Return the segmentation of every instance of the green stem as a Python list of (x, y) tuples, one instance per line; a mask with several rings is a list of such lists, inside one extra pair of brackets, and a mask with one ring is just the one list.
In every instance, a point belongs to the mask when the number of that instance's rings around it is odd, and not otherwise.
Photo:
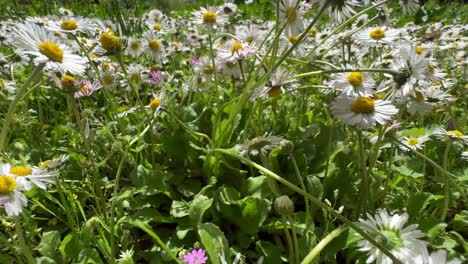
[[(448, 211), (450, 193), (449, 192), (449, 179), (448, 175), (444, 174), (445, 183), (444, 184), (444, 200), (442, 213), (441, 218), (442, 221), (445, 221)], [(448, 161), (449, 151), (451, 147), (452, 143), (451, 139), (450, 138), (445, 149), (444, 155), (443, 158), (443, 169), (447, 171)]]
[[(360, 174), (362, 182), (360, 190), (360, 195), (362, 195), (362, 200), (361, 200), (359, 208), (363, 208), (364, 210), (362, 211), (366, 212), (368, 208), (369, 198), (369, 178), (367, 173), (366, 162), (365, 151), (362, 133), (362, 130), (357, 130), (358, 143), (359, 147), (359, 160)], [(359, 216), (362, 210), (358, 210), (358, 214)]]
[(35, 264), (36, 262), (33, 256), (29, 247), (26, 243), (23, 233), (22, 227), (20, 219), (20, 216), (14, 216), (15, 226), (15, 230), (17, 235), (21, 250), (26, 258), (27, 259), (27, 263), (31, 264)]
[[(303, 178), (301, 174), (295, 158), (292, 152), (289, 155), (297, 177), (299, 181), (300, 187), (304, 190), (302, 191), (307, 192), (306, 187), (304, 183)], [(309, 202), (305, 197), (304, 199), (306, 214), (306, 226), (309, 227), (311, 223), (310, 214), (310, 207)]]
[(111, 203), (110, 230), (110, 246), (112, 259), (114, 259), (115, 255), (116, 255), (115, 244), (115, 219), (114, 221), (115, 215), (115, 202), (118, 200), (114, 198), (117, 197), (119, 187), (119, 183), (120, 177), (125, 159), (126, 157), (126, 152), (123, 152), (122, 155), (116, 174), (116, 177), (114, 182), (114, 186), (113, 195), (114, 199), (112, 199)]
[(297, 237), (297, 233), (295, 227), (293, 219), (291, 216), (287, 216), (289, 222), (290, 222), (292, 234), (293, 236), (293, 240), (295, 259), (295, 263), (299, 263), (300, 259), (299, 245)]
[(9, 106), (8, 111), (3, 123), (2, 129), (0, 135), (0, 151), (2, 154), (4, 149), (6, 138), (8, 134), (11, 122), (16, 110), (17, 105), (24, 92), (26, 91), (32, 82), (39, 78), (45, 65), (46, 64), (42, 63), (37, 66), (28, 78), (19, 89), (16, 90), (15, 98), (14, 99)]
[(316, 245), (303, 260), (300, 264), (309, 264), (313, 262), (313, 261), (326, 246), (334, 239), (341, 235), (341, 233), (342, 233), (348, 229), (348, 226), (344, 225), (342, 225), (336, 229), (331, 232)]
[(291, 237), (291, 236), (287, 227), (286, 220), (284, 216), (283, 215), (281, 219), (282, 221), (283, 229), (285, 233), (286, 238), (288, 247), (288, 255), (289, 263), (293, 264), (295, 263), (294, 258), (294, 252), (295, 252), (293, 243)]
[(332, 208), (313, 196), (286, 180), (281, 177), (273, 172), (250, 160), (235, 153), (228, 150), (216, 148), (213, 151), (222, 153), (229, 156), (236, 158), (240, 160), (244, 163), (249, 166), (255, 167), (265, 175), (278, 181), (298, 193), (310, 200), (313, 204), (328, 212), (360, 234), (364, 239), (368, 240), (371, 244), (377, 248), (390, 258), (394, 263), (401, 264), (401, 261), (396, 258), (387, 248), (383, 246), (367, 233), (353, 222)]

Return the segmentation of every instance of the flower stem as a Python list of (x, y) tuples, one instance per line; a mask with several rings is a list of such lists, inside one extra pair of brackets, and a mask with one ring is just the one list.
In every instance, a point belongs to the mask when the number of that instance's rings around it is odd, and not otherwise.
[(290, 263), (294, 264), (295, 262), (294, 258), (295, 254), (293, 253), (295, 252), (294, 247), (291, 236), (287, 227), (286, 219), (285, 216), (281, 216), (283, 217), (281, 218), (284, 231), (285, 234), (288, 247), (288, 249), (289, 263)]
[[(366, 160), (364, 148), (364, 144), (362, 136), (362, 130), (357, 130), (358, 143), (359, 147), (359, 163), (361, 180), (362, 180), (360, 191), (360, 194), (362, 198), (359, 208), (363, 208), (364, 213), (368, 208), (367, 208), (369, 197), (369, 178), (367, 172), (366, 164)], [(360, 215), (361, 211), (362, 210), (358, 210), (358, 215)]]
[(291, 76), (290, 79), (294, 79), (299, 78), (312, 76), (317, 75), (333, 73), (354, 72), (367, 72), (384, 73), (388, 73), (393, 75), (401, 73), (398, 71), (388, 69), (370, 68), (357, 68), (355, 69), (340, 69), (328, 70), (314, 71)]
[[(292, 152), (289, 154), (291, 162), (293, 166), (297, 177), (299, 181), (300, 187), (304, 190), (302, 191), (307, 192), (303, 179), (298, 166), (295, 158)], [(309, 227), (311, 223), (310, 212), (310, 207), (309, 202), (305, 197), (304, 199), (306, 214), (306, 226)]]
[(4, 120), (2, 128), (0, 135), (0, 153), (3, 153), (4, 148), (5, 144), (6, 138), (8, 134), (11, 122), (16, 110), (16, 107), (22, 96), (24, 92), (25, 92), (32, 82), (39, 78), (45, 65), (46, 64), (42, 63), (37, 66), (28, 78), (19, 89), (17, 89), (14, 99), (10, 104), (8, 110), (7, 114)]
[(348, 226), (344, 225), (340, 226), (331, 232), (316, 245), (302, 261), (301, 264), (309, 264), (313, 262), (313, 261), (318, 255), (332, 240), (341, 235), (341, 233), (342, 233), (348, 229)]
[(35, 264), (36, 262), (33, 256), (29, 247), (26, 243), (23, 233), (22, 224), (21, 226), (20, 216), (14, 216), (15, 226), (15, 230), (17, 235), (21, 250), (26, 258), (28, 264)]
[[(444, 199), (443, 208), (441, 216), (441, 221), (445, 221), (448, 212), (449, 200), (450, 193), (449, 192), (449, 176), (445, 174), (444, 175), (445, 182), (444, 185)], [(450, 150), (452, 143), (452, 142), (449, 138), (449, 140), (445, 149), (444, 155), (443, 158), (443, 163), (442, 165), (444, 170), (447, 170), (448, 162), (449, 149)]]
[(266, 176), (280, 182), (281, 183), (310, 200), (313, 204), (328, 212), (360, 234), (364, 239), (368, 240), (371, 244), (377, 248), (390, 258), (394, 263), (401, 264), (402, 262), (398, 259), (385, 247), (378, 242), (353, 222), (338, 212), (315, 197), (304, 191), (300, 188), (271, 171), (252, 161), (244, 157), (240, 156), (234, 152), (224, 149), (216, 148), (211, 151), (219, 152), (224, 154), (238, 159), (247, 165), (257, 168), (260, 171)]

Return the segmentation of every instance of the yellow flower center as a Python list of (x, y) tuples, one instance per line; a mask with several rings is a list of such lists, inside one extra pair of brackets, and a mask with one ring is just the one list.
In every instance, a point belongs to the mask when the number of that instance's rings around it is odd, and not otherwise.
[(108, 75), (103, 78), (105, 84), (109, 85), (113, 83), (114, 80), (112, 76), (110, 75)]
[(373, 94), (371, 97), (371, 99), (375, 100), (379, 100), (383, 98), (381, 95), (377, 94)]
[(240, 42), (236, 42), (232, 45), (231, 50), (232, 54), (237, 53), (240, 51), (238, 50), (243, 50), (243, 46)]
[(372, 39), (379, 40), (385, 37), (385, 31), (381, 29), (374, 29), (369, 32), (369, 35)]
[(421, 102), (425, 101), (424, 100), (424, 96), (421, 92), (417, 91), (416, 90), (415, 95), (416, 95), (415, 100), (420, 103)]
[(427, 67), (428, 67), (428, 71), (433, 74), (435, 73), (435, 67), (430, 64), (428, 64)]
[(312, 28), (313, 29), (308, 30), (310, 31), (308, 32), (310, 37), (315, 38), (317, 33), (316, 30)]
[(74, 84), (75, 78), (69, 75), (64, 75), (60, 82), (61, 82), (62, 87), (65, 88), (69, 88), (74, 86)]
[(295, 23), (297, 20), (297, 15), (298, 17), (297, 11), (295, 7), (288, 7), (286, 13), (288, 17), (288, 21), (291, 23)]
[(156, 98), (152, 100), (149, 105), (151, 109), (155, 110), (156, 109), (159, 107), (161, 100), (158, 98)]
[(458, 137), (463, 137), (464, 135), (461, 131), (457, 130), (451, 130), (446, 132), (449, 132), (447, 133), (454, 135)]
[(120, 112), (124, 112), (129, 110), (130, 109), (129, 106), (125, 105), (121, 106), (118, 108), (119, 113)]
[(155, 39), (151, 39), (153, 40), (150, 40), (149, 45), (151, 49), (151, 50), (156, 51), (158, 50), (160, 46), (159, 42)]
[(15, 175), (18, 176), (27, 176), (32, 174), (32, 169), (27, 168), (23, 166), (15, 166), (10, 169), (10, 173)]
[(250, 142), (253, 143), (257, 142), (258, 138), (257, 140), (257, 137), (250, 139)]
[(298, 36), (292, 35), (290, 36), (288, 36), (288, 41), (289, 39), (290, 43), (294, 44), (298, 42), (299, 38)]
[(43, 162), (41, 162), (38, 164), (39, 168), (43, 169), (47, 167), (47, 166), (51, 161), (52, 160), (47, 160)]
[(86, 44), (88, 42), (87, 38), (83, 37), (82, 36), (81, 41)]
[(63, 61), (64, 52), (62, 48), (53, 42), (47, 41), (41, 43), (38, 47), (40, 52), (50, 59), (51, 61), (58, 62), (62, 63)]
[(154, 30), (160, 31), (161, 30), (161, 26), (159, 24), (155, 24), (153, 27), (153, 31)]
[(413, 137), (409, 139), (408, 140), (408, 144), (413, 146), (417, 144), (418, 144), (419, 140), (417, 139), (419, 138)]
[(351, 110), (356, 113), (364, 113), (369, 114), (367, 113), (372, 113), (375, 111), (374, 102), (371, 98), (363, 97), (358, 97), (354, 102), (351, 107)]
[(271, 97), (275, 98), (281, 95), (282, 91), (281, 90), (281, 86), (277, 85), (272, 87), (271, 88), (268, 92), (269, 97)]
[(72, 20), (66, 20), (61, 23), (60, 28), (64, 30), (74, 30), (78, 28), (78, 23), (77, 25), (76, 21)]
[(217, 17), (216, 13), (211, 11), (206, 11), (208, 12), (204, 12), (202, 16), (203, 16), (203, 22), (206, 23), (215, 23), (217, 18)]
[(9, 176), (4, 175), (0, 175), (0, 194), (7, 194), (13, 191), (16, 187), (16, 183), (15, 179)]
[(206, 74), (212, 74), (214, 70), (212, 66), (210, 65), (208, 65), (203, 68), (203, 73)]
[(139, 73), (136, 73), (132, 75), (130, 79), (131, 79), (132, 82), (136, 83), (140, 83), (141, 79), (141, 77)]
[(135, 50), (139, 48), (139, 43), (137, 42), (132, 42), (131, 45), (130, 45), (133, 50)]
[(254, 38), (250, 36), (251, 37), (247, 37), (246, 40), (246, 42), (250, 44), (253, 42)]
[(421, 46), (417, 46), (416, 48), (416, 52), (419, 56), (420, 55), (424, 52), (425, 49)]
[(352, 72), (348, 75), (347, 79), (348, 81), (351, 85), (356, 87), (361, 85), (364, 81), (364, 79), (363, 75), (359, 72)]
[(121, 50), (122, 46), (120, 39), (111, 32), (106, 32), (101, 34), (100, 39), (101, 46), (107, 51), (110, 52), (116, 52)]
[(233, 62), (228, 61), (226, 64), (226, 66), (230, 67), (228, 68), (232, 68), (236, 66), (237, 66), (237, 64)]

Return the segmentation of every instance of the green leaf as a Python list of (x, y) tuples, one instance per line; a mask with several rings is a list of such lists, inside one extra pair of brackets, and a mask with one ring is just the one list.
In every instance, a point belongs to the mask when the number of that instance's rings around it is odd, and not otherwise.
[(94, 264), (103, 263), (99, 256), (99, 255), (96, 249), (90, 248), (86, 248), (79, 253), (78, 258), (74, 263), (79, 264)]
[(181, 218), (189, 215), (190, 211), (190, 205), (188, 202), (182, 201), (176, 201), (174, 200), (171, 206), (170, 213), (173, 217), (177, 218)]
[(198, 225), (198, 233), (201, 241), (204, 247), (208, 254), (210, 263), (215, 264), (221, 264), (220, 260), (220, 256), (224, 256), (228, 259), (230, 259), (230, 253), (228, 243), (225, 237), (223, 232), (219, 228), (219, 227), (211, 223), (206, 223)]
[(241, 214), (239, 217), (239, 223), (242, 230), (247, 233), (253, 235), (257, 233), (260, 227), (268, 216), (270, 209), (270, 202), (265, 199), (260, 199), (253, 197), (246, 197), (246, 198), (238, 202), (238, 204), (241, 210)]
[(54, 231), (45, 232), (42, 237), (42, 239), (38, 247), (39, 252), (44, 256), (51, 257), (52, 259), (55, 255), (58, 247), (59, 247), (61, 238), (60, 235), (59, 231), (54, 230)]
[(465, 210), (460, 213), (456, 215), (455, 216), (451, 223), (451, 227), (452, 226), (454, 230), (459, 232), (463, 235), (468, 235), (468, 228), (467, 230), (468, 224), (468, 211), (466, 210)]
[(194, 225), (198, 225), (201, 221), (204, 213), (206, 210), (210, 208), (213, 202), (213, 199), (209, 199), (209, 198), (203, 195), (197, 195), (193, 201), (192, 202), (189, 211), (189, 217)]
[(281, 249), (279, 248), (275, 245), (269, 242), (263, 241), (258, 241), (256, 244), (256, 250), (260, 255), (264, 256), (264, 263), (273, 264), (281, 264), (283, 263), (281, 259)]
[(132, 183), (135, 187), (140, 188), (144, 188), (146, 194), (151, 195), (159, 193), (167, 193), (167, 188), (164, 179), (165, 177), (162, 171), (158, 171), (146, 169), (143, 165), (138, 165), (136, 172), (132, 173), (131, 176)]
[(430, 193), (426, 192), (421, 192), (423, 193), (417, 193), (413, 195), (409, 198), (408, 205), (407, 209), (410, 216), (412, 217), (416, 217), (428, 206), (431, 201), (435, 199), (434, 195)]
[(60, 245), (59, 248), (60, 251), (64, 258), (76, 258), (81, 251), (82, 249), (82, 244), (80, 240), (79, 235), (75, 233), (69, 233), (63, 240)]
[(392, 165), (392, 169), (397, 172), (401, 175), (409, 177), (418, 178), (425, 176), (422, 173), (416, 172), (412, 170), (405, 166), (399, 166), (401, 167), (393, 166)]

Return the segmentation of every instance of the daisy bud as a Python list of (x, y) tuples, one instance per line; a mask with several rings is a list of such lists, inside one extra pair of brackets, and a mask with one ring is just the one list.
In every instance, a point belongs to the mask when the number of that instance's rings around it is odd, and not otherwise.
[(294, 143), (288, 140), (283, 139), (280, 143), (281, 152), (285, 153), (286, 154), (291, 154), (294, 149)]
[(283, 196), (276, 198), (275, 202), (274, 203), (274, 208), (278, 214), (279, 213), (281, 215), (288, 216), (293, 214), (294, 212), (294, 205), (292, 201), (288, 196), (284, 195)]

